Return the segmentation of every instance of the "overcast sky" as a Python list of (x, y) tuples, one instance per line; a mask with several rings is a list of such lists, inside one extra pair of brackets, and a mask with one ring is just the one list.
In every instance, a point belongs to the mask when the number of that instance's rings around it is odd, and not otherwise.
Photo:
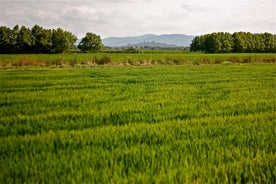
[(11, 27), (17, 24), (26, 26), (30, 28), (37, 24), (45, 28), (56, 28), (60, 27), (71, 32), (80, 38), (84, 36), (86, 32), (93, 32), (100, 35), (103, 38), (111, 36), (133, 36), (151, 33), (154, 34), (165, 34), (178, 33), (190, 35), (199, 35), (212, 32), (217, 32), (221, 31), (228, 32), (245, 31), (257, 33), (258, 32), (267, 32), (276, 33), (276, 0), (89, 0), (70, 0), (72, 1), (64, 0), (19, 0), (15, 1), (11, 0), (0, 0), (0, 25)]

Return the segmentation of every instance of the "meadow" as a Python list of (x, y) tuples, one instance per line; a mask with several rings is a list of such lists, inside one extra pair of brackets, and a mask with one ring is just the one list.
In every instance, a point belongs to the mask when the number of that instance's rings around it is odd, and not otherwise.
[[(221, 64), (193, 65), (189, 64), (177, 65), (172, 65), (124, 66), (97, 65), (90, 67), (19, 67), (15, 65), (2, 65), (0, 76), (0, 183), (276, 183), (276, 162), (275, 87), (275, 63), (245, 63), (227, 65)], [(1, 63), (16, 62), (17, 55), (0, 55)], [(57, 55), (47, 55), (46, 57), (57, 57)], [(29, 55), (25, 57), (37, 57), (37, 55)], [(86, 54), (93, 59), (92, 54)], [(109, 55), (114, 62), (113, 55)]]

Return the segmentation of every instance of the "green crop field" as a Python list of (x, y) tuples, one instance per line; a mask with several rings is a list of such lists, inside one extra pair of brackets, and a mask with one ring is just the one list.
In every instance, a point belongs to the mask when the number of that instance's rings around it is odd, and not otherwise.
[[(0, 74), (0, 183), (276, 183), (276, 127), (275, 122), (276, 76), (275, 63), (255, 63), (224, 65), (220, 64), (196, 65), (160, 65), (138, 66), (99, 66), (75, 68), (71, 67), (17, 67), (11, 63), (16, 61), (17, 55), (1, 55), (2, 67)], [(46, 57), (57, 57), (57, 55), (49, 55)], [(40, 55), (32, 55), (39, 59)]]

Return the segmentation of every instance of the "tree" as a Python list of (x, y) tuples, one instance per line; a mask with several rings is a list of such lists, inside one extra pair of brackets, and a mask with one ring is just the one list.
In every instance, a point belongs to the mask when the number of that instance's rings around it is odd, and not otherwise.
[(231, 34), (229, 33), (225, 33), (221, 32), (217, 34), (219, 34), (219, 37), (221, 44), (220, 50), (218, 52), (224, 53), (228, 53), (232, 52), (234, 44), (233, 38)]
[(203, 46), (204, 42), (202, 38), (204, 37), (202, 36), (196, 36), (192, 41), (191, 45), (190, 46), (190, 50), (193, 51), (204, 51), (204, 50)]
[(74, 47), (74, 43), (77, 41), (77, 37), (72, 34), (72, 33), (65, 31), (64, 31), (60, 28), (56, 29), (58, 30), (53, 30), (52, 33), (52, 44), (53, 44), (52, 48), (52, 52), (55, 53), (61, 53), (65, 51)]
[(251, 46), (250, 41), (250, 37), (248, 33), (244, 32), (234, 32), (232, 36), (234, 40), (234, 46), (233, 51), (239, 53), (249, 52), (251, 51), (250, 44)]
[(102, 47), (102, 41), (99, 35), (97, 35), (93, 33), (86, 33), (86, 36), (83, 38), (82, 39), (80, 43), (78, 44), (78, 48), (82, 51), (90, 51), (94, 52), (99, 51)]
[(10, 48), (10, 53), (18, 53), (18, 50), (16, 46), (17, 46), (17, 41), (20, 30), (20, 28), (17, 24), (12, 30), (11, 34), (10, 35), (10, 46), (9, 50)]
[(266, 33), (263, 34), (265, 46), (265, 51), (268, 52), (276, 52), (276, 42), (275, 35), (266, 32)]
[(11, 39), (12, 30), (9, 28), (5, 26), (1, 26), (0, 29), (0, 53), (10, 53)]
[(205, 47), (205, 51), (209, 53), (216, 53), (220, 51), (221, 49), (222, 43), (220, 39), (219, 38), (219, 34), (217, 33), (211, 33), (213, 34), (208, 34), (206, 35), (205, 44), (204, 43)]
[(44, 29), (41, 27), (37, 25), (35, 25), (32, 29), (32, 33), (34, 45), (33, 46), (33, 51), (36, 53), (50, 53), (52, 48), (52, 31), (50, 30)]
[(32, 37), (32, 33), (30, 29), (25, 27), (26, 26), (22, 26), (19, 31), (18, 36), (17, 34), (16, 49), (18, 53), (29, 53), (33, 52), (31, 50), (33, 43)]

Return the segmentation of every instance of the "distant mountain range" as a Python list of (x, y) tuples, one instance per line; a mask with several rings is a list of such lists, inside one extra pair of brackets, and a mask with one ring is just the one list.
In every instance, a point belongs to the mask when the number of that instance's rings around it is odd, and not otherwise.
[(102, 40), (102, 41), (105, 46), (114, 47), (133, 46), (137, 45), (141, 46), (152, 46), (157, 45), (161, 47), (185, 47), (190, 46), (191, 42), (194, 37), (195, 36), (190, 36), (182, 34), (167, 34), (159, 35), (149, 34), (145, 34), (147, 35), (128, 37), (109, 37)]
[(182, 47), (180, 46), (166, 43), (162, 43), (153, 41), (149, 42), (146, 42), (134, 44), (129, 44), (125, 46), (121, 46), (124, 47), (130, 47), (145, 48), (149, 47), (150, 49), (150, 47), (155, 48), (171, 48)]

